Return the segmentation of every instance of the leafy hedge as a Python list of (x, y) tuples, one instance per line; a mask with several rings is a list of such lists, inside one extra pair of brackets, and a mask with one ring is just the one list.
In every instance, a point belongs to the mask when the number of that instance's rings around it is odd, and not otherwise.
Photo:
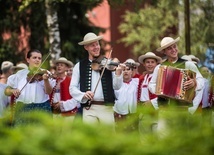
[[(43, 113), (36, 112), (26, 118), (34, 120), (34, 123), (23, 126), (9, 126), (7, 119), (1, 121), (0, 126), (0, 154), (22, 154), (26, 155), (31, 154), (45, 155), (49, 154), (58, 155), (56, 154), (89, 155), (101, 154), (104, 155), (111, 154), (131, 155), (129, 154), (140, 155), (144, 154), (155, 155), (164, 155), (171, 154), (175, 155), (196, 154), (213, 154), (214, 148), (214, 141), (213, 143), (214, 134), (213, 129), (207, 121), (208, 119), (204, 118), (202, 119), (201, 115), (192, 116), (174, 115), (167, 115), (171, 122), (164, 136), (160, 136), (162, 133), (154, 132), (143, 133), (138, 130), (131, 131), (125, 130), (118, 130), (114, 133), (111, 127), (103, 125), (90, 125), (82, 123), (81, 119), (77, 117), (73, 124), (60, 119), (54, 120), (49, 116)], [(189, 120), (187, 124), (183, 120)], [(141, 125), (145, 124), (143, 121)]]

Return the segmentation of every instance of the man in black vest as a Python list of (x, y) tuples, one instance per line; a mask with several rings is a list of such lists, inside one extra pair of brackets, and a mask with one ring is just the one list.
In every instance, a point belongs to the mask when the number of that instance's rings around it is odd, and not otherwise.
[(114, 90), (118, 90), (121, 86), (123, 81), (122, 71), (125, 66), (119, 64), (114, 72), (109, 70), (105, 69), (101, 79), (100, 80), (102, 70), (98, 71), (92, 69), (91, 62), (100, 56), (100, 47), (99, 40), (101, 40), (103, 36), (98, 36), (95, 34), (90, 32), (85, 35), (83, 40), (77, 44), (85, 46), (83, 47), (88, 53), (88, 58), (83, 59), (75, 65), (73, 69), (72, 80), (69, 89), (71, 94), (76, 100), (80, 102), (83, 108), (83, 122), (90, 123), (94, 123), (98, 122), (107, 124), (114, 125), (113, 106), (115, 98)]

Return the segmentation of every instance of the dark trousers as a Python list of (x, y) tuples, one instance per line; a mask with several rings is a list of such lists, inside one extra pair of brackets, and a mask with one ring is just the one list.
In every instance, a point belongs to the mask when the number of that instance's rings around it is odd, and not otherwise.
[[(47, 102), (41, 103), (37, 103), (25, 104), (21, 102), (17, 102), (15, 105), (14, 110), (14, 115), (13, 119), (14, 125), (22, 125), (31, 123), (40, 121), (39, 120), (39, 116), (38, 114), (36, 115), (31, 114), (34, 112), (35, 112), (35, 114), (38, 112), (43, 112), (51, 115), (52, 117), (52, 112), (49, 100), (45, 101)], [(33, 115), (34, 116), (32, 117), (29, 115)]]

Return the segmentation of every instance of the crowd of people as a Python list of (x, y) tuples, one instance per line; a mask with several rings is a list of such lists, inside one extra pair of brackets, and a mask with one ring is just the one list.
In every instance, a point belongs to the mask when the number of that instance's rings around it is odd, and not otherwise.
[[(121, 122), (130, 118), (135, 120), (129, 128), (136, 129), (141, 122), (149, 118), (150, 122), (144, 128), (159, 130), (163, 128), (168, 120), (162, 119), (161, 114), (172, 107), (186, 112), (193, 115), (199, 111), (212, 113), (212, 105), (214, 101), (214, 77), (210, 70), (206, 67), (199, 67), (200, 60), (193, 55), (185, 55), (180, 58), (177, 44), (181, 38), (164, 37), (160, 43), (160, 47), (155, 50), (165, 55), (164, 59), (152, 52), (147, 52), (139, 57), (137, 62), (129, 57), (125, 62), (116, 62), (111, 59), (111, 54), (107, 57), (101, 55), (100, 41), (103, 37), (90, 32), (84, 36), (83, 40), (78, 43), (88, 53), (88, 57), (74, 64), (65, 57), (61, 57), (54, 62), (54, 67), (48, 70), (41, 68), (42, 60), (42, 55), (41, 51), (34, 49), (30, 50), (25, 57), (28, 64), (20, 63), (15, 66), (11, 61), (5, 61), (1, 63), (0, 90), (0, 116), (3, 120), (5, 111), (10, 108), (14, 108), (13, 119), (15, 125), (26, 122), (20, 115), (36, 110), (45, 112), (53, 116), (53, 120), (60, 118), (72, 122), (76, 116), (81, 116), (83, 123), (94, 124), (100, 123), (110, 125), (114, 128), (120, 126)], [(193, 97), (189, 99), (181, 98), (182, 94), (172, 94), (175, 88), (184, 94), (188, 92), (188, 97)], [(141, 64), (145, 70), (142, 74), (137, 71)], [(187, 76), (179, 76), (185, 71), (189, 71)], [(123, 124), (122, 128), (126, 129), (129, 127)], [(147, 113), (145, 109), (151, 110)]]

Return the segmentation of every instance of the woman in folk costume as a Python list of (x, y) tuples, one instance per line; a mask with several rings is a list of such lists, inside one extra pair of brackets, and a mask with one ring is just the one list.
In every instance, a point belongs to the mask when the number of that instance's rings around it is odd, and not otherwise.
[(64, 118), (73, 121), (76, 113), (77, 112), (77, 108), (78, 102), (74, 99), (72, 97), (69, 92), (69, 86), (71, 81), (71, 77), (66, 75), (66, 72), (73, 64), (65, 58), (63, 57), (60, 58), (54, 62), (56, 67), (56, 73), (57, 75), (53, 89), (53, 90), (50, 96), (50, 100), (54, 117), (54, 118), (64, 116)]
[(33, 111), (34, 110), (44, 111), (50, 114), (51, 114), (51, 108), (49, 100), (49, 95), (52, 90), (53, 82), (49, 77), (49, 75), (46, 71), (44, 74), (40, 75), (36, 75), (37, 72), (42, 70), (40, 68), (42, 60), (42, 54), (39, 50), (35, 49), (31, 50), (27, 53), (26, 59), (29, 65), (27, 69), (23, 69), (19, 71), (12, 76), (9, 77), (7, 83), (8, 87), (5, 90), (5, 94), (9, 96), (13, 95), (16, 97), (15, 114), (15, 121), (18, 123), (26, 122), (27, 121), (22, 118), (21, 114)]

